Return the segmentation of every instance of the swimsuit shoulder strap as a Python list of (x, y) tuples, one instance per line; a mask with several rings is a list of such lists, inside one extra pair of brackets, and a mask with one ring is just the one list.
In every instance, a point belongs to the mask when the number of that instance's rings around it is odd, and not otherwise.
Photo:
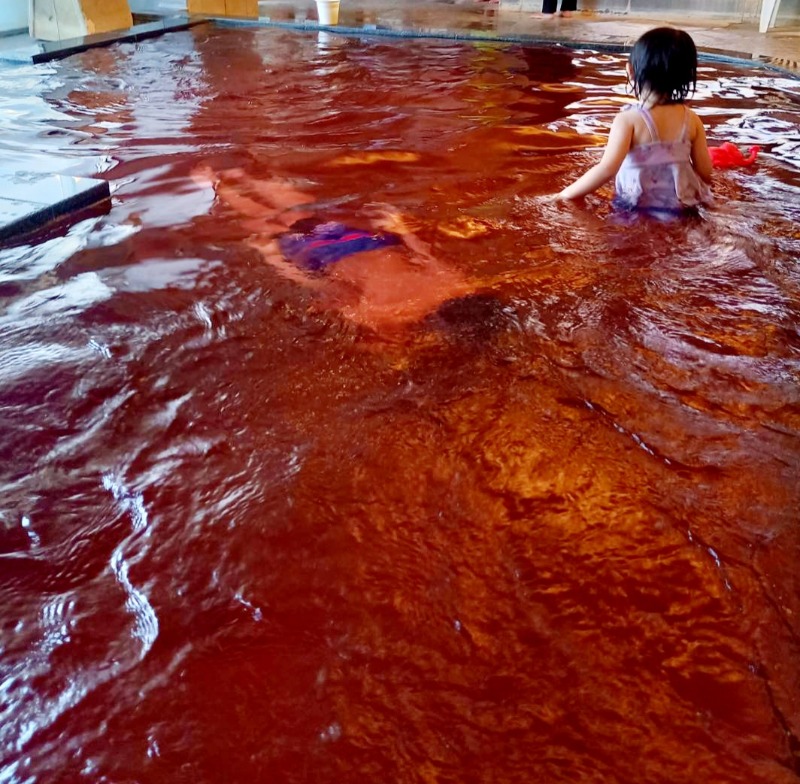
[(688, 109), (684, 104), (684, 120), (682, 129), (679, 139), (683, 142), (687, 141), (688, 132), (689, 126), (689, 113)]
[(652, 141), (656, 142), (660, 141), (658, 132), (650, 111), (644, 106), (640, 104), (636, 108), (646, 125), (651, 136)]

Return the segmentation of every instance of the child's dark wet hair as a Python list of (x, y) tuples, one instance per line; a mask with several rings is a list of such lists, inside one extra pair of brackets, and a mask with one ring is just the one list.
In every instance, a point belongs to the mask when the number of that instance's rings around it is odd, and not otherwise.
[(634, 87), (637, 98), (649, 92), (654, 93), (662, 98), (662, 103), (681, 103), (696, 89), (697, 75), (697, 50), (693, 40), (685, 31), (668, 27), (663, 27), (650, 30), (639, 38), (631, 51), (630, 64), (633, 71)]

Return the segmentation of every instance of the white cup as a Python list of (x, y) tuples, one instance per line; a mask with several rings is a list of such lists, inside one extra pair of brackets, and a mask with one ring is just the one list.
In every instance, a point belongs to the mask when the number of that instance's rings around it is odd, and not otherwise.
[(334, 25), (338, 24), (339, 8), (340, 0), (316, 0), (319, 24), (324, 25)]

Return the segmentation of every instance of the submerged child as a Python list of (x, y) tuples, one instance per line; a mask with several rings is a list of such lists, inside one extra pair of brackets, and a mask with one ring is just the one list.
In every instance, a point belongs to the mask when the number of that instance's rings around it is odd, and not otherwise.
[(385, 335), (419, 321), (450, 303), (475, 293), (480, 286), (457, 268), (435, 257), (428, 245), (412, 232), (403, 216), (385, 206), (374, 207), (365, 228), (322, 219), (314, 215), (314, 197), (281, 180), (255, 180), (238, 168), (217, 172), (201, 166), (192, 173), (196, 181), (213, 187), (219, 199), (240, 214), (242, 226), (251, 233), (248, 242), (279, 274), (315, 292), (320, 303), (338, 311), (349, 320)]
[(615, 176), (616, 203), (619, 207), (659, 213), (679, 213), (710, 200), (709, 183), (711, 179), (712, 166), (703, 125), (697, 114), (685, 105), (686, 97), (697, 88), (697, 51), (692, 38), (682, 30), (664, 27), (648, 31), (634, 44), (627, 67), (627, 74), (639, 103), (623, 110), (613, 121), (602, 160), (554, 197), (554, 201), (576, 199), (592, 193)]

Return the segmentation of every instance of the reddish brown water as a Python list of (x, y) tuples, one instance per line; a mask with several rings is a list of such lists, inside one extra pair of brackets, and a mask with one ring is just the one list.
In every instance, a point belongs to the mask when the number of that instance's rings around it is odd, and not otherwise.
[[(729, 172), (717, 178), (718, 205), (698, 219), (668, 224), (618, 222), (601, 195), (585, 208), (542, 205), (533, 196), (557, 189), (596, 158), (588, 134), (603, 135), (623, 96), (621, 57), (432, 41), (328, 38), (284, 32), (199, 29), (142, 44), (92, 51), (54, 66), (8, 68), (1, 74), (5, 154), (25, 167), (104, 175), (117, 188), (112, 211), (52, 238), (0, 252), (0, 622), (0, 782), (374, 782), (580, 784), (789, 784), (800, 780), (799, 529), (800, 336), (798, 83), (759, 71), (705, 64), (697, 101), (712, 139), (765, 146), (756, 172)], [(404, 210), (440, 260), (464, 272), (484, 294), (384, 337), (353, 323), (268, 265), (247, 243), (242, 217), (189, 175), (200, 164), (294, 182), (313, 195), (323, 215), (358, 223), (372, 201)]]

